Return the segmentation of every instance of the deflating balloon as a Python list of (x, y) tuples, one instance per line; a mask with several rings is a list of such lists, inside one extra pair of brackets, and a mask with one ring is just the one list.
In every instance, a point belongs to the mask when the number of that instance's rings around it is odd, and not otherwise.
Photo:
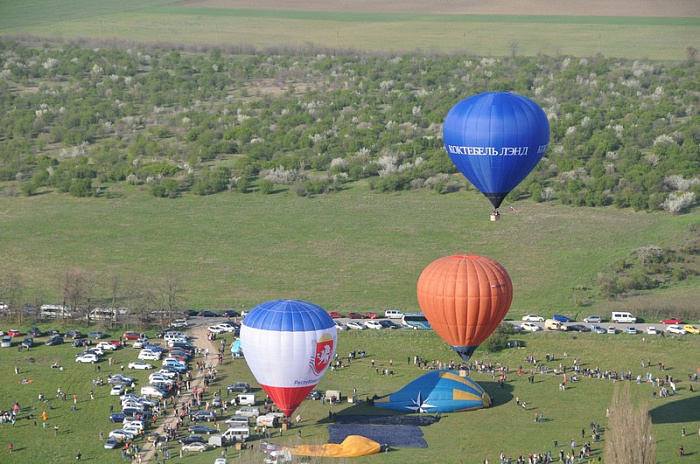
[(513, 93), (503, 92), (489, 92), (472, 96), (457, 103), (448, 113), (444, 121), (443, 136), (445, 147), (452, 161), (465, 177), (492, 202), (494, 208), (498, 208), (506, 195), (518, 185), (534, 168), (543, 156), (549, 142), (549, 122), (543, 110), (538, 104), (527, 98)]
[(489, 258), (475, 255), (453, 255), (438, 259), (427, 266), (421, 274), (417, 284), (417, 295), (419, 306), (435, 331), (461, 356), (464, 361), (468, 361), (474, 351), (499, 325), (508, 311), (513, 297), (513, 288), (511, 280), (505, 268), (497, 262)]
[(323, 308), (308, 302), (284, 299), (271, 301), (258, 305), (244, 318), (241, 328), (241, 347), (249, 367), (260, 385), (284, 414), (289, 417), (325, 373), (334, 355), (337, 342), (337, 332), (333, 320)]

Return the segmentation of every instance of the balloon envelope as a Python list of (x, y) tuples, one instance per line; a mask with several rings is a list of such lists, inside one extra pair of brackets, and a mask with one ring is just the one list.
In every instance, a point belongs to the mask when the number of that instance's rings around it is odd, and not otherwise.
[(494, 208), (498, 208), (506, 195), (520, 183), (534, 168), (543, 156), (549, 142), (549, 122), (542, 108), (535, 102), (525, 97), (510, 92), (489, 92), (475, 95), (458, 102), (448, 113), (443, 124), (443, 136), (445, 147), (452, 161), (465, 177), (492, 202)]
[(474, 351), (499, 325), (508, 311), (513, 297), (512, 281), (504, 267), (492, 259), (476, 255), (453, 255), (438, 259), (427, 266), (420, 275), (417, 286), (417, 294), (419, 306), (433, 328), (464, 360), (468, 361)]
[(469, 410), (489, 407), (491, 403), (489, 395), (485, 393), (482, 387), (468, 377), (460, 377), (456, 372), (448, 370), (436, 370), (424, 375), (404, 386), (401, 390), (386, 396), (374, 400), (374, 406), (405, 412), (438, 413), (448, 413), (463, 410)]
[(337, 342), (337, 332), (333, 320), (324, 309), (311, 303), (297, 300), (275, 300), (258, 305), (244, 318), (240, 332), (241, 345), (246, 361), (257, 381), (283, 413), (289, 417), (322, 377), (333, 358)]

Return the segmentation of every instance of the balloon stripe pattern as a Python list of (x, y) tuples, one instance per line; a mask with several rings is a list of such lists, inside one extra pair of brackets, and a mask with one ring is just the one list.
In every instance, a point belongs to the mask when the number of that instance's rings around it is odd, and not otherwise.
[(289, 417), (324, 374), (333, 358), (337, 343), (337, 332), (333, 320), (323, 308), (305, 301), (283, 299), (265, 302), (257, 306), (244, 318), (241, 328), (241, 345), (246, 361), (257, 381), (281, 411)]
[(513, 297), (512, 281), (504, 267), (492, 259), (476, 255), (453, 255), (438, 259), (426, 267), (419, 278), (417, 286), (417, 298), (422, 311), (437, 334), (454, 348), (466, 362), (474, 351), (499, 325), (508, 311)]
[(443, 140), (448, 154), (455, 165), (466, 178), (492, 202), (494, 208), (498, 208), (506, 195), (518, 185), (536, 166), (544, 154), (548, 145), (550, 128), (547, 116), (539, 105), (528, 98), (509, 92), (488, 92), (475, 95), (460, 101), (448, 113), (443, 124)]

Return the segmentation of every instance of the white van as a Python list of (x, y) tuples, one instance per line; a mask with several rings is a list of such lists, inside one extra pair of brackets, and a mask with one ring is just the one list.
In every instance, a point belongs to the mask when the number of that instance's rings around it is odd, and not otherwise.
[(255, 394), (251, 393), (243, 393), (237, 395), (238, 401), (239, 399), (238, 404), (244, 406), (254, 406), (256, 403), (256, 398)]
[(631, 314), (632, 313), (626, 312), (612, 312), (611, 322), (624, 323), (636, 323), (637, 321), (636, 317)]
[(232, 427), (228, 429), (222, 434), (225, 439), (232, 442), (235, 441), (241, 442), (246, 440), (250, 435), (250, 431), (249, 427), (245, 426), (239, 426), (237, 427)]
[(565, 331), (568, 329), (561, 322), (551, 319), (547, 319), (544, 324), (544, 328), (548, 330), (556, 330)]
[(159, 388), (154, 386), (145, 386), (143, 387), (142, 387), (140, 392), (141, 396), (149, 397), (153, 397), (161, 399), (165, 396), (165, 392)]
[(399, 310), (386, 310), (385, 313), (385, 318), (394, 319), (401, 319), (403, 316), (403, 312)]
[(258, 407), (245, 406), (240, 408), (235, 411), (235, 415), (239, 416), (248, 417), (256, 417), (260, 415), (260, 411)]
[(259, 427), (263, 427), (261, 426), (276, 428), (280, 426), (280, 417), (276, 415), (270, 414), (266, 414), (261, 416), (258, 416), (256, 420), (256, 425)]
[(44, 304), (40, 308), (40, 318), (72, 318), (73, 315), (68, 307), (61, 305)]

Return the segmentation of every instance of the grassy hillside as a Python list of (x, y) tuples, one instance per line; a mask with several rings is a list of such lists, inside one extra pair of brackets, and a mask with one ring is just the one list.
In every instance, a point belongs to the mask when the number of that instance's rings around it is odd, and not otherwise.
[[(687, 226), (697, 222), (697, 215), (672, 216), (603, 208), (572, 208), (559, 205), (520, 202), (497, 223), (489, 222), (487, 200), (473, 191), (444, 195), (422, 191), (388, 194), (373, 194), (360, 182), (337, 194), (302, 198), (285, 191), (270, 195), (228, 193), (205, 197), (186, 196), (173, 200), (158, 199), (140, 190), (112, 192), (117, 198), (78, 199), (53, 193), (32, 197), (0, 198), (0, 260), (19, 275), (26, 289), (22, 300), (52, 302), (62, 299), (61, 283), (67, 270), (76, 267), (100, 276), (103, 282), (92, 301), (111, 296), (110, 278), (117, 275), (123, 283), (119, 293), (125, 295), (127, 281), (154, 282), (172, 273), (182, 284), (188, 307), (250, 307), (268, 299), (283, 297), (308, 299), (332, 310), (381, 310), (385, 308), (416, 309), (415, 284), (422, 269), (436, 258), (455, 253), (483, 254), (499, 261), (509, 270), (515, 285), (514, 313), (605, 311), (610, 304), (597, 298), (592, 288), (598, 271), (643, 245), (675, 246), (683, 240)], [(669, 289), (680, 296), (698, 291), (699, 281), (694, 278), (682, 286)], [(586, 301), (588, 308), (576, 307)]]

